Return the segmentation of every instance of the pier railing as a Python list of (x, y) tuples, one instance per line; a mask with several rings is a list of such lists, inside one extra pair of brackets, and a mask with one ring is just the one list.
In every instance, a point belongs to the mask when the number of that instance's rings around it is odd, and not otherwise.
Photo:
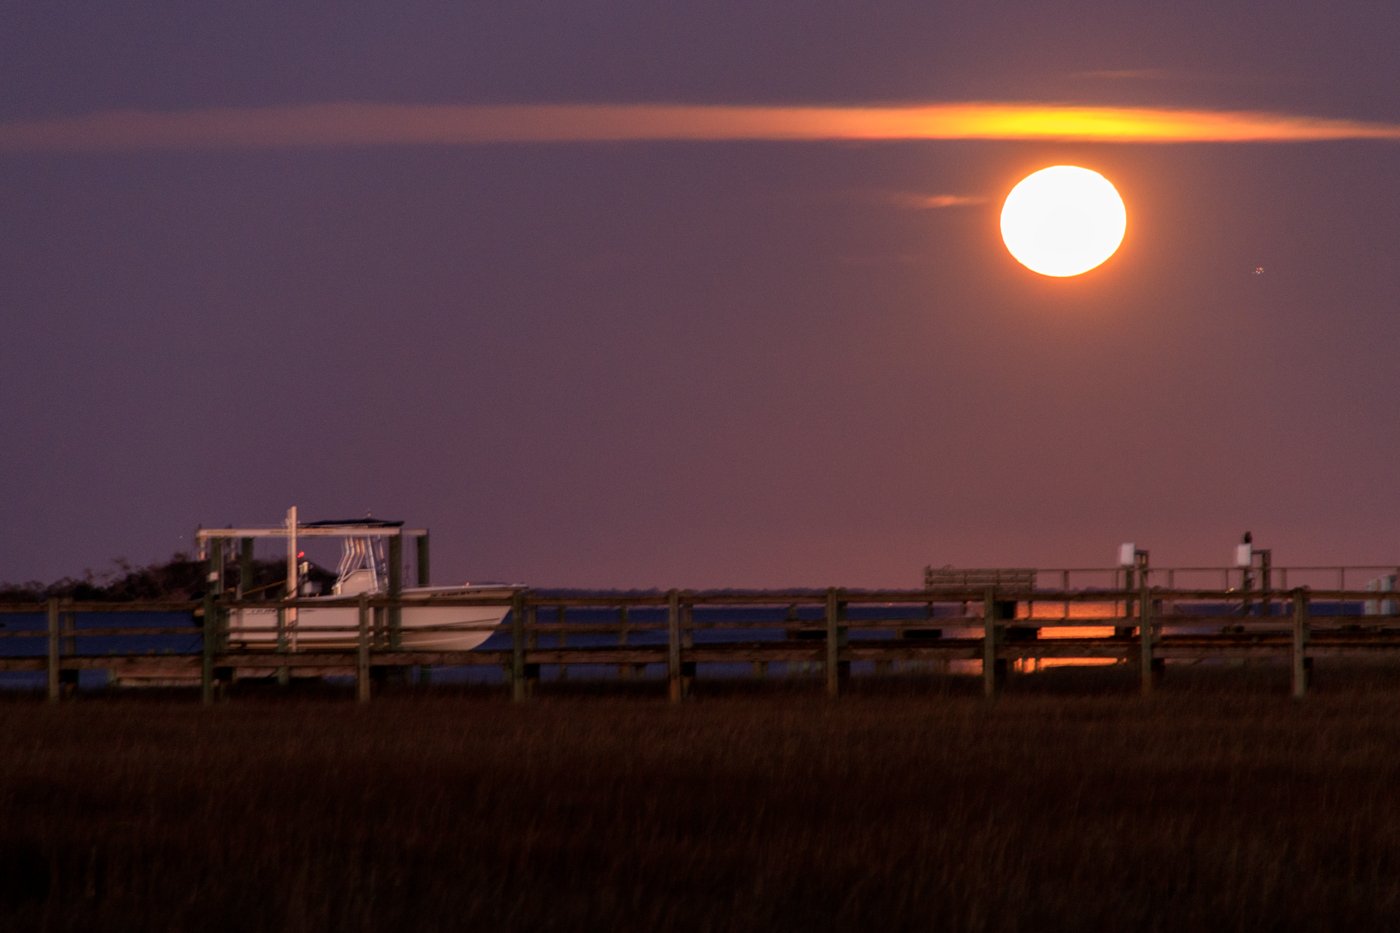
[[(525, 700), (543, 680), (567, 678), (654, 679), (674, 701), (688, 695), (697, 677), (787, 676), (818, 680), (828, 695), (839, 696), (852, 676), (954, 671), (980, 677), (987, 695), (998, 692), (1009, 673), (1073, 661), (1137, 666), (1144, 692), (1151, 692), (1168, 664), (1216, 659), (1259, 659), (1291, 664), (1294, 694), (1305, 694), (1315, 658), (1400, 655), (1400, 607), (1393, 593), (1347, 587), (1239, 587), (1155, 586), (1166, 575), (1156, 572), (1136, 587), (1004, 588), (917, 590), (765, 590), (589, 593), (518, 590), (490, 596), (370, 597), (263, 602), (210, 597), (199, 603), (78, 603), (57, 601), (0, 606), (0, 672), (40, 674), (48, 696), (57, 699), (76, 688), (83, 671), (104, 671), (109, 681), (199, 685), (207, 702), (238, 678), (353, 677), (359, 699), (369, 700), (373, 684), (399, 671), (445, 668), (495, 669), (513, 697)], [(507, 615), (503, 624), (460, 623), (415, 627), (427, 647), (403, 639), (402, 619), (419, 606), (496, 606)], [(293, 637), (297, 611), (345, 608), (345, 622)], [(451, 634), (487, 629), (490, 637), (471, 650), (452, 648)], [(266, 624), (233, 623), (242, 609), (262, 609)]]

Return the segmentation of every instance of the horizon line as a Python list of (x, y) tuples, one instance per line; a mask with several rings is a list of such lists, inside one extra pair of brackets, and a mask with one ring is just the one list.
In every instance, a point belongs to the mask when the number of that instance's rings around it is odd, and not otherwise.
[(261, 107), (222, 107), (169, 111), (114, 109), (80, 115), (0, 123), (0, 153), (117, 152), (164, 150), (273, 149), (443, 145), (456, 146), (665, 142), (732, 142), (1025, 141), (1172, 144), (1201, 143), (1273, 143), (1360, 140), (1400, 141), (1400, 124), (1264, 111), (989, 102), (826, 106), (674, 104), (391, 104), (350, 101)]

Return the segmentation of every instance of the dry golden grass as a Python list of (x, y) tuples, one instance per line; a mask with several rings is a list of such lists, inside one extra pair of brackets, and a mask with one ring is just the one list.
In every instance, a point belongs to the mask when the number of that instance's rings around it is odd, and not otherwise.
[(1279, 675), (1170, 675), (1160, 694), (1144, 701), (1110, 673), (1059, 673), (1020, 680), (994, 704), (960, 686), (877, 688), (831, 703), (813, 692), (726, 693), (712, 688), (678, 708), (655, 696), (546, 696), (518, 707), (498, 699), (437, 694), (389, 696), (361, 709), (339, 697), (246, 695), (210, 710), (184, 699), (91, 699), (54, 707), (27, 700), (0, 704), (0, 929), (174, 930), (621, 929), (1393, 929), (1400, 895), (1400, 676), (1384, 673), (1335, 684), (1297, 704)]

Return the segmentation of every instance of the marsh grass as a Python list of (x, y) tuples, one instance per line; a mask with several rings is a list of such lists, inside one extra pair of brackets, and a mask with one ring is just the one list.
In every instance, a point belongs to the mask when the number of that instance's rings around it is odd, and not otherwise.
[(1278, 674), (1176, 675), (1148, 701), (1104, 673), (1062, 672), (1017, 679), (1002, 699), (986, 703), (963, 682), (874, 684), (834, 703), (810, 692), (709, 688), (677, 708), (652, 695), (598, 696), (565, 686), (518, 707), (494, 698), (405, 691), (359, 709), (341, 696), (248, 694), (209, 710), (179, 699), (86, 699), (55, 707), (18, 699), (0, 702), (0, 929), (172, 930), (701, 929), (1392, 929), (1400, 904), (1400, 683), (1383, 669), (1334, 680), (1302, 703), (1291, 701)]

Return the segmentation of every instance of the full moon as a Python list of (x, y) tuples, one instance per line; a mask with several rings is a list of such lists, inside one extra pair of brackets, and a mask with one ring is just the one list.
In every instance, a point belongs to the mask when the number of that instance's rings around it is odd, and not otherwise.
[(1009, 252), (1017, 261), (1038, 274), (1055, 277), (1075, 277), (1100, 265), (1116, 252), (1126, 232), (1126, 209), (1115, 187), (1098, 172), (1077, 166), (1059, 165), (1038, 170), (1021, 180), (1006, 197), (1000, 219), (1002, 238)]

